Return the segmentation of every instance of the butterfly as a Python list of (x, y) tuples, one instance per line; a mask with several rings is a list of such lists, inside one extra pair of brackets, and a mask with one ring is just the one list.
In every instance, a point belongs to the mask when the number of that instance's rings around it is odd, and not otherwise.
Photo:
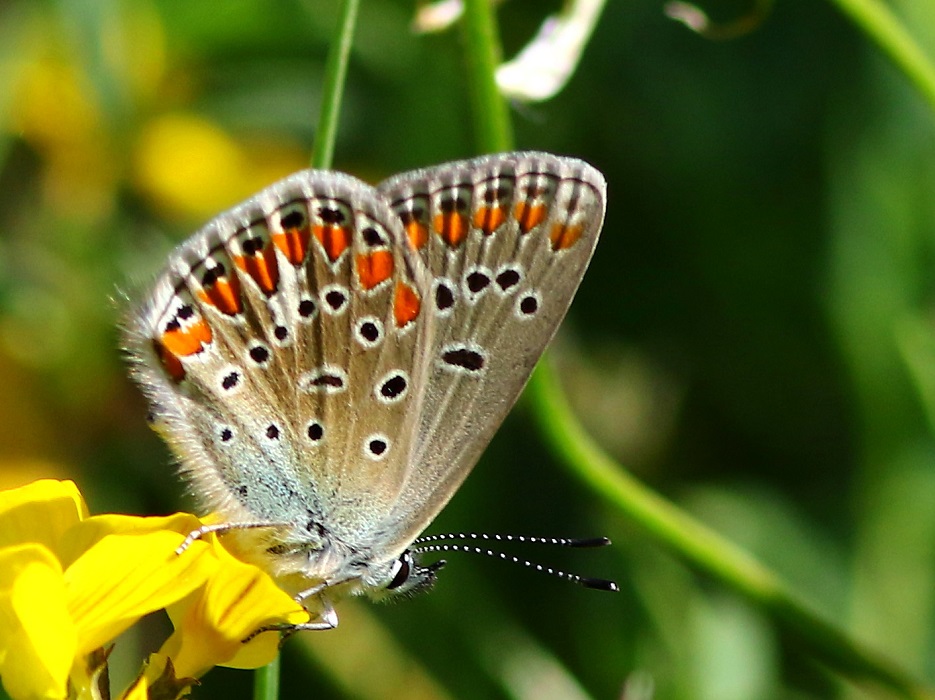
[(238, 555), (266, 570), (314, 615), (302, 629), (328, 629), (338, 624), (332, 602), (343, 595), (364, 593), (376, 599), (429, 587), (443, 561), (423, 566), (418, 538), (461, 485), (521, 392), (539, 358), (566, 313), (594, 251), (605, 213), (606, 183), (599, 171), (581, 160), (537, 152), (515, 152), (464, 160), (396, 175), (374, 187), (340, 172), (307, 170), (284, 179), (208, 223), (173, 251), (156, 281), (125, 319), (124, 342), (134, 376), (151, 404), (150, 422), (168, 443), (200, 504), (221, 520), (189, 537), (217, 529)]

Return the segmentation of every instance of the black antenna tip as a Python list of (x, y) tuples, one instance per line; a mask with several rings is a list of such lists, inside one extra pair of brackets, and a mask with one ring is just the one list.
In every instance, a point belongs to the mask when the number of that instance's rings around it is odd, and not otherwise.
[(606, 537), (597, 537), (595, 538), (590, 538), (572, 539), (568, 541), (568, 546), (578, 548), (590, 548), (607, 546), (611, 544), (611, 540)]
[(603, 579), (591, 578), (579, 578), (579, 583), (583, 586), (590, 589), (610, 591), (611, 592), (619, 592), (620, 590), (619, 586), (613, 581)]

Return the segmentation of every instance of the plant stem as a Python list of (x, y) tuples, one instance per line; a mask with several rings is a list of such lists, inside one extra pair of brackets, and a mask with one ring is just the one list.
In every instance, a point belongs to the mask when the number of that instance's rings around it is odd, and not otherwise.
[(277, 655), (275, 659), (265, 666), (261, 668), (256, 669), (254, 673), (254, 700), (277, 700), (279, 693), (280, 663), (281, 656)]
[(499, 91), (495, 78), (495, 72), (501, 58), (501, 54), (492, 4), (489, 0), (466, 0), (462, 22), (468, 78), (472, 100), (476, 144), (480, 153), (508, 151), (514, 147), (509, 107)]
[(688, 563), (746, 597), (768, 613), (781, 626), (793, 633), (829, 666), (856, 681), (871, 681), (909, 698), (934, 698), (934, 694), (891, 661), (858, 643), (814, 611), (783, 584), (779, 578), (747, 553), (642, 484), (600, 450), (577, 421), (560, 389), (554, 372), (545, 362), (537, 368), (529, 387), (532, 408), (543, 434), (573, 473)]
[(893, 62), (900, 71), (904, 73), (929, 103), (935, 109), (935, 67), (889, 7), (878, 0), (832, 0)]
[(328, 56), (324, 76), (322, 101), (311, 161), (312, 168), (327, 169), (332, 165), (338, 123), (347, 69), (359, 5), (359, 0), (342, 0), (338, 25)]

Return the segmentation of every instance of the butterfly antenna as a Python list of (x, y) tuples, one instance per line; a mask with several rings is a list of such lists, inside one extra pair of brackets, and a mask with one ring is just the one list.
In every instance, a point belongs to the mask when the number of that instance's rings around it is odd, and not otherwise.
[(511, 535), (490, 535), (483, 533), (448, 533), (420, 537), (414, 543), (413, 552), (419, 554), (439, 552), (460, 552), (483, 555), (508, 561), (594, 590), (619, 591), (619, 586), (613, 581), (604, 579), (585, 577), (556, 569), (500, 551), (478, 546), (460, 543), (456, 540), (473, 540), (503, 542), (520, 542), (530, 544), (545, 544), (576, 548), (605, 546), (611, 544), (607, 537), (582, 539), (562, 538), (549, 538)]
[(584, 538), (564, 538), (480, 533), (446, 533), (422, 536), (413, 541), (417, 547), (423, 544), (431, 543), (469, 540), (474, 541), (497, 542), (515, 542), (527, 544), (543, 544), (557, 546), (577, 548), (590, 548), (607, 546), (611, 544), (611, 540), (606, 537)]

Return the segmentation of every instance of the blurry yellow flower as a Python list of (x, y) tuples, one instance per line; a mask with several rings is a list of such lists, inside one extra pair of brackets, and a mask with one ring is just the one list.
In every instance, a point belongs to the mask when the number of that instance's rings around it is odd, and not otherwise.
[[(46, 480), (0, 493), (0, 679), (11, 698), (87, 697), (99, 668), (92, 662), (99, 650), (147, 613), (184, 600), (182, 623), (169, 640), (188, 675), (202, 674), (215, 664), (230, 662), (241, 653), (252, 653), (246, 665), (261, 665), (275, 656), (277, 635), (260, 635), (248, 646), (239, 642), (264, 623), (307, 620), (307, 614), (263, 573), (230, 557), (213, 538), (193, 542), (181, 556), (175, 553), (184, 536), (201, 526), (199, 520), (188, 513), (156, 518), (110, 515), (88, 517), (85, 504), (74, 483)], [(128, 693), (139, 694), (143, 676)]]
[(203, 219), (227, 208), (280, 178), (305, 166), (302, 150), (282, 144), (266, 143), (254, 151), (241, 144), (218, 125), (192, 113), (176, 113), (159, 116), (143, 126), (134, 156), (134, 178), (137, 187), (157, 205), (178, 216)]
[(136, 154), (135, 177), (141, 190), (157, 203), (173, 212), (201, 217), (227, 207), (231, 191), (236, 189), (237, 179), (246, 167), (246, 162), (236, 143), (219, 127), (192, 114), (164, 115), (143, 126)]
[(153, 2), (118, 3), (100, 16), (98, 52), (92, 61), (71, 41), (63, 41), (72, 31), (55, 25), (55, 20), (40, 13), (34, 22), (23, 22), (21, 48), (4, 73), (11, 85), (8, 109), (10, 132), (30, 145), (41, 158), (43, 170), (42, 182), (46, 201), (54, 212), (72, 221), (77, 218), (91, 224), (114, 213), (119, 183), (125, 169), (124, 148), (118, 134), (126, 125), (128, 115), (145, 111), (151, 103), (163, 104), (159, 92), (166, 79), (166, 36), (161, 18)]
[(113, 209), (119, 168), (113, 157), (102, 112), (88, 79), (77, 67), (56, 56), (53, 47), (48, 47), (25, 66), (19, 78), (10, 108), (11, 127), (41, 155), (45, 166), (43, 182), (47, 201), (60, 211), (87, 218), (103, 217)]
[(101, 130), (101, 114), (92, 96), (93, 92), (78, 67), (44, 53), (26, 65), (20, 77), (11, 111), (12, 128), (26, 140), (44, 151), (67, 147), (71, 148), (97, 138)]

